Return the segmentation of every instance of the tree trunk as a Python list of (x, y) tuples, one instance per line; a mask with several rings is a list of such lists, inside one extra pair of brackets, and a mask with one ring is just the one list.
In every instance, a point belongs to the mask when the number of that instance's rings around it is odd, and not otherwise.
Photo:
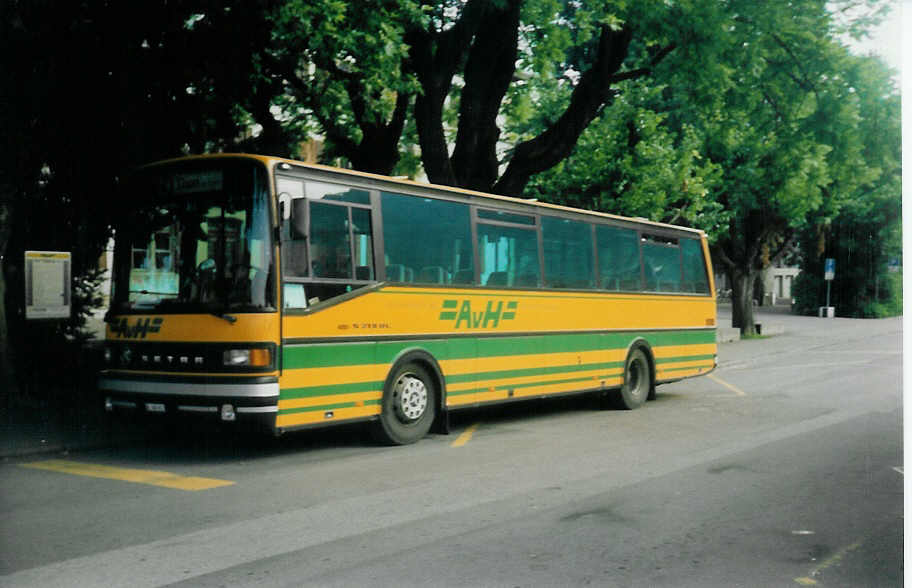
[(517, 145), (513, 156), (504, 173), (493, 188), (495, 193), (519, 197), (532, 175), (551, 168), (569, 155), (584, 130), (614, 96), (611, 84), (628, 53), (633, 34), (631, 29), (625, 27), (616, 31), (603, 25), (600, 35), (596, 59), (591, 67), (581, 75), (579, 82), (572, 92), (569, 105), (559, 118), (538, 136)]
[(0, 200), (0, 387), (3, 391), (0, 397), (0, 409), (5, 410), (9, 405), (10, 400), (18, 395), (17, 381), (14, 374), (13, 367), (6, 311), (5, 253), (10, 236), (12, 223), (12, 204)]
[(371, 122), (362, 119), (358, 121), (362, 132), (362, 138), (351, 153), (346, 154), (356, 170), (385, 175), (391, 175), (400, 158), (398, 144), (405, 125), (406, 116), (411, 100), (411, 95), (400, 93), (397, 97), (396, 106), (390, 120)]
[(497, 119), (500, 107), (513, 77), (516, 67), (521, 2), (511, 0), (503, 8), (484, 20), (480, 26), (469, 51), (464, 71), (465, 82), (460, 101), (459, 127), (452, 157), (452, 166), (459, 186), (482, 191), (490, 191), (498, 177), (497, 143), (501, 134)]
[(424, 169), (431, 183), (457, 186), (457, 181), (450, 158), (449, 151), (443, 120), (444, 104), (452, 86), (452, 80), (459, 66), (463, 63), (475, 34), (488, 14), (495, 7), (487, 0), (469, 0), (464, 6), (459, 20), (449, 29), (439, 32), (422, 29), (410, 30), (404, 38), (410, 47), (409, 54), (411, 66), (421, 85), (421, 91), (415, 99), (414, 113)]
[(729, 272), (729, 276), (732, 286), (732, 328), (740, 328), (742, 336), (756, 335), (753, 302), (753, 287), (756, 275), (754, 270), (744, 270), (739, 267)]

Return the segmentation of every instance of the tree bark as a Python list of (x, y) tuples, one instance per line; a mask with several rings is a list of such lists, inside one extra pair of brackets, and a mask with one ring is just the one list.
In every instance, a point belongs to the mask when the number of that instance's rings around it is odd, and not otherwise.
[(742, 336), (756, 335), (756, 325), (754, 317), (753, 298), (753, 287), (756, 276), (756, 271), (742, 268), (735, 268), (728, 273), (732, 286), (732, 328), (740, 328)]
[(362, 133), (362, 138), (355, 149), (348, 155), (355, 169), (383, 175), (390, 175), (400, 158), (398, 145), (404, 128), (408, 107), (411, 101), (410, 95), (400, 93), (397, 97), (395, 109), (389, 121), (378, 121), (358, 120)]
[(621, 65), (627, 56), (633, 33), (627, 26), (617, 31), (603, 25), (600, 35), (596, 59), (590, 69), (583, 73), (578, 84), (572, 93), (569, 106), (559, 118), (537, 137), (519, 144), (506, 170), (491, 191), (500, 194), (518, 196), (522, 193), (531, 176), (552, 167), (570, 155), (583, 131), (613, 99), (615, 94), (612, 84), (620, 81), (634, 79), (651, 74), (652, 68), (675, 48), (673, 44), (662, 48), (652, 58), (648, 67), (619, 73)]
[(452, 86), (453, 77), (463, 63), (474, 36), (492, 6), (489, 0), (469, 0), (463, 8), (461, 16), (453, 26), (445, 31), (411, 30), (404, 36), (409, 46), (409, 62), (421, 85), (422, 91), (416, 98), (414, 112), (424, 170), (432, 184), (458, 185), (450, 158), (444, 125), (444, 105)]
[(484, 191), (490, 190), (498, 177), (497, 143), (500, 137), (497, 116), (516, 69), (521, 1), (511, 0), (504, 9), (486, 18), (479, 28), (470, 49), (464, 70), (465, 85), (461, 94), (458, 132), (452, 159), (452, 166), (459, 186)]
[(8, 406), (11, 399), (18, 396), (18, 387), (11, 358), (11, 351), (6, 310), (6, 286), (5, 271), (6, 263), (5, 254), (11, 231), (13, 206), (11, 202), (0, 200), (0, 385), (3, 389), (1, 410), (5, 410)]

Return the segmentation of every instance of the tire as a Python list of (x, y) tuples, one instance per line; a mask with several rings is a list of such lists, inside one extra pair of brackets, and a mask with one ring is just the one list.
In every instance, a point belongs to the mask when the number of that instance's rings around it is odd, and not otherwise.
[(616, 398), (616, 407), (627, 410), (633, 410), (640, 407), (649, 397), (653, 392), (653, 385), (649, 362), (644, 351), (639, 348), (635, 348), (629, 354), (625, 363), (624, 374), (624, 382)]
[(416, 442), (427, 434), (435, 419), (437, 407), (437, 384), (426, 368), (415, 362), (404, 362), (395, 366), (385, 384), (379, 420), (374, 425), (374, 437), (381, 443), (391, 445), (404, 445)]

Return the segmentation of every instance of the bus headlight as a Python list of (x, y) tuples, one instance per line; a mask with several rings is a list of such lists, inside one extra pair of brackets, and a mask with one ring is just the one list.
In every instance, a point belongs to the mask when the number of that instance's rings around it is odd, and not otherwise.
[(132, 349), (128, 346), (124, 346), (121, 350), (120, 355), (120, 361), (122, 365), (130, 365), (131, 361), (132, 361), (133, 355)]
[(231, 367), (268, 367), (271, 363), (271, 355), (269, 349), (261, 348), (255, 349), (230, 349), (223, 352), (223, 365)]
[(114, 354), (113, 349), (109, 346), (105, 346), (103, 350), (103, 360), (105, 364), (111, 364), (114, 358)]

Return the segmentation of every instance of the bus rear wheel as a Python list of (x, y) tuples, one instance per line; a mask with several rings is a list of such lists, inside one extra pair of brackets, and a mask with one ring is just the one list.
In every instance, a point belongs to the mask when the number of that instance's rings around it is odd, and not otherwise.
[(624, 374), (624, 384), (615, 398), (616, 406), (621, 409), (632, 410), (640, 407), (648, 398), (653, 388), (651, 372), (648, 360), (644, 351), (639, 348), (635, 348), (629, 354), (625, 363)]
[(387, 380), (384, 389), (379, 420), (374, 425), (374, 437), (381, 443), (393, 445), (401, 445), (413, 443), (424, 437), (428, 432), (435, 419), (437, 391), (435, 381), (429, 373), (421, 364), (414, 362), (406, 362), (396, 366)]

